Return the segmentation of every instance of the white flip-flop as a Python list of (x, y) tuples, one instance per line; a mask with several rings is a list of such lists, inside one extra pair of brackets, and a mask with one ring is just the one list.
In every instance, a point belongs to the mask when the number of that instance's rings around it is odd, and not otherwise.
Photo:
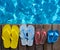
[(31, 46), (33, 45), (34, 38), (35, 30), (34, 26), (30, 25), (29, 25), (27, 30), (28, 34), (28, 44), (26, 45)]
[(27, 38), (26, 40), (27, 37), (26, 36), (27, 30), (27, 26), (25, 25), (21, 25), (20, 28), (20, 33), (21, 43), (24, 47), (27, 43)]

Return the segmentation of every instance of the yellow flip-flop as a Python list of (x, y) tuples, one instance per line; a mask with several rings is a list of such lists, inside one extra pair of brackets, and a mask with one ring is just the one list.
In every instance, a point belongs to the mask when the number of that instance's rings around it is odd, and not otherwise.
[(13, 25), (12, 27), (11, 34), (11, 48), (15, 49), (16, 48), (17, 48), (19, 36), (19, 29), (17, 25)]
[(2, 32), (2, 36), (3, 44), (5, 48), (9, 48), (10, 46), (10, 36), (11, 32), (10, 34), (11, 30), (11, 26), (8, 24), (7, 24), (3, 27)]

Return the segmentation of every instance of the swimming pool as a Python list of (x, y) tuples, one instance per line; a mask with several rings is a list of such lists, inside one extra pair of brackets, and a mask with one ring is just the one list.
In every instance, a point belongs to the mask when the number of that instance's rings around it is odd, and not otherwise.
[(0, 24), (60, 24), (60, 0), (0, 0)]

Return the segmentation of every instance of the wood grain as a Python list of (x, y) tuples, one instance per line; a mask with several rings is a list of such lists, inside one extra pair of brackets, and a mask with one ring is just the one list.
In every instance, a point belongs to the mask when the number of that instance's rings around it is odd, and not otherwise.
[[(48, 44), (47, 39), (46, 40), (46, 41), (44, 45), (44, 50), (52, 50), (52, 44)], [(46, 32), (49, 30), (51, 30), (51, 25), (44, 25), (44, 30), (45, 28)], [(47, 36), (47, 38), (48, 38), (48, 37)]]

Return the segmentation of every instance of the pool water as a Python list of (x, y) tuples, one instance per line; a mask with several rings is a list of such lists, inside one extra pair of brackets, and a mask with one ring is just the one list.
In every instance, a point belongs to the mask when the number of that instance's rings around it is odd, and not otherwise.
[(60, 0), (0, 0), (0, 24), (60, 24)]

